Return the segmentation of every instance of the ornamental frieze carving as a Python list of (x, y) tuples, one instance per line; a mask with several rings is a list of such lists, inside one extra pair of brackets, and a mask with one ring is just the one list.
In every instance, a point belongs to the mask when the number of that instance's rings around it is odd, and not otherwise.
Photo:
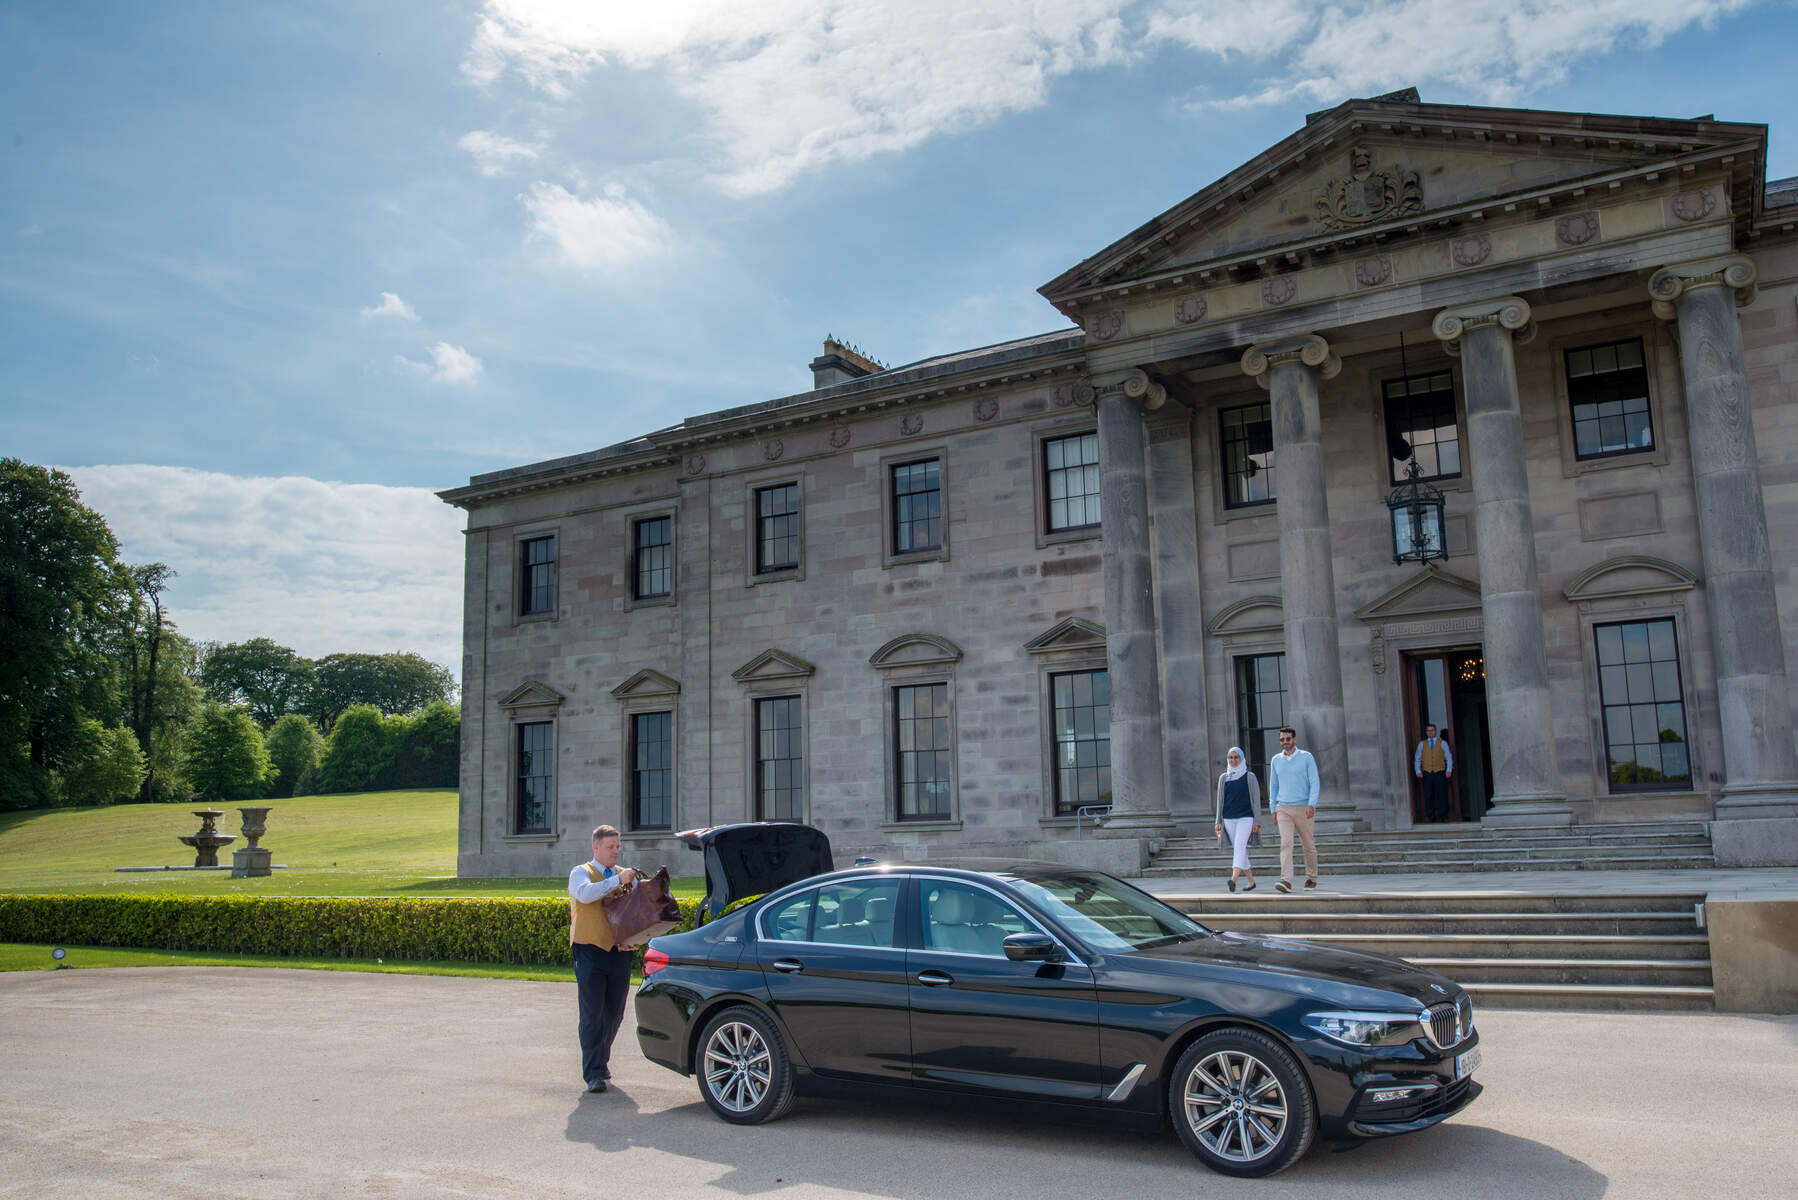
[(1100, 341), (1108, 341), (1122, 331), (1125, 321), (1125, 313), (1121, 310), (1113, 310), (1096, 314), (1088, 320), (1086, 328), (1089, 335)]
[(685, 463), (685, 470), (688, 475), (698, 475), (704, 473), (707, 463), (705, 456), (696, 454), (688, 457)]
[(829, 443), (833, 448), (841, 449), (848, 445), (852, 438), (851, 430), (846, 427), (837, 427), (832, 430), (829, 436)]
[(1451, 257), (1456, 266), (1463, 267), (1478, 266), (1490, 257), (1492, 246), (1490, 235), (1479, 233), (1474, 235), (1454, 240), (1451, 245)]
[(784, 455), (784, 442), (777, 438), (770, 440), (764, 444), (762, 450), (764, 458), (770, 462), (779, 460)]
[(1670, 205), (1671, 211), (1676, 218), (1685, 222), (1695, 222), (1708, 216), (1716, 209), (1716, 199), (1707, 188), (1697, 191), (1680, 193), (1672, 198)]
[(1374, 287), (1388, 282), (1392, 276), (1393, 268), (1390, 256), (1380, 256), (1375, 258), (1360, 260), (1355, 265), (1355, 280), (1360, 287)]
[(1576, 246), (1585, 244), (1598, 236), (1600, 227), (1598, 215), (1592, 211), (1559, 218), (1556, 223), (1556, 236), (1558, 244), (1564, 246)]
[(1052, 402), (1055, 407), (1062, 408), (1071, 406), (1074, 402), (1074, 386), (1070, 384), (1056, 385), (1052, 392)]
[(1177, 302), (1174, 309), (1175, 319), (1182, 324), (1192, 324), (1204, 319), (1208, 311), (1208, 300), (1205, 295), (1183, 297)]
[(901, 418), (900, 425), (901, 433), (906, 436), (912, 436), (922, 431), (924, 422), (922, 414), (912, 413)]
[(1276, 306), (1284, 305), (1293, 299), (1297, 291), (1297, 278), (1291, 275), (1284, 275), (1262, 280), (1262, 298), (1265, 304)]
[(999, 408), (998, 400), (989, 396), (977, 401), (974, 407), (974, 416), (976, 420), (983, 423), (990, 421), (997, 415)]
[(1349, 175), (1328, 181), (1318, 192), (1315, 199), (1317, 222), (1327, 231), (1349, 230), (1423, 211), (1423, 193), (1419, 173), (1396, 165), (1374, 168), (1371, 148), (1359, 144), (1350, 151)]

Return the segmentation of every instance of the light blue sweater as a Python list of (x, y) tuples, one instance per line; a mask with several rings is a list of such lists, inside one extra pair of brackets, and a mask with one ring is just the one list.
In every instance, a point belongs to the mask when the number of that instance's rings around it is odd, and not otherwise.
[(1268, 765), (1270, 803), (1272, 807), (1315, 805), (1320, 793), (1319, 775), (1314, 757), (1308, 752), (1298, 748), (1290, 757), (1280, 752), (1271, 756)]

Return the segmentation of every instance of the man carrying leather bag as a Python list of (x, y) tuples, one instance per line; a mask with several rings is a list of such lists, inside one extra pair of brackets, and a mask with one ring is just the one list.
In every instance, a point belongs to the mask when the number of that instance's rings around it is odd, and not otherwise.
[(616, 940), (638, 946), (678, 927), (681, 917), (679, 903), (671, 896), (669, 870), (664, 864), (655, 874), (646, 876), (640, 870), (632, 869), (633, 881), (605, 896), (601, 901)]
[(579, 1004), (579, 1033), (585, 1081), (589, 1092), (605, 1092), (609, 1078), (609, 1053), (624, 1015), (628, 995), (635, 942), (625, 943), (615, 934), (603, 901), (636, 881), (636, 870), (616, 867), (621, 848), (621, 835), (615, 827), (601, 824), (593, 830), (593, 859), (571, 870), (569, 881), (571, 923), (570, 935)]

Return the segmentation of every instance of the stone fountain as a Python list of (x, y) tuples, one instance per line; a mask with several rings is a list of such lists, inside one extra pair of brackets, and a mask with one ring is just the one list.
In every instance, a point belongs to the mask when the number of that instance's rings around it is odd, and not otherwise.
[(242, 818), (241, 831), (247, 842), (246, 846), (233, 851), (232, 878), (269, 876), (272, 872), (271, 867), (272, 850), (258, 846), (259, 839), (266, 831), (266, 822), (271, 806), (249, 806), (238, 808)]
[(202, 826), (195, 834), (180, 836), (181, 842), (197, 850), (194, 868), (218, 867), (217, 852), (219, 848), (236, 840), (234, 835), (221, 834), (216, 827), (217, 819), (225, 814), (222, 809), (192, 810), (202, 821)]

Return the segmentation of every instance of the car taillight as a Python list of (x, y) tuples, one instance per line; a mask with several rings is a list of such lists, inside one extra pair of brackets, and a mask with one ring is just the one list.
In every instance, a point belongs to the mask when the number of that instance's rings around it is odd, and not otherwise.
[(652, 947), (645, 949), (643, 962), (642, 975), (646, 979), (655, 972), (668, 965), (670, 960), (668, 954)]

